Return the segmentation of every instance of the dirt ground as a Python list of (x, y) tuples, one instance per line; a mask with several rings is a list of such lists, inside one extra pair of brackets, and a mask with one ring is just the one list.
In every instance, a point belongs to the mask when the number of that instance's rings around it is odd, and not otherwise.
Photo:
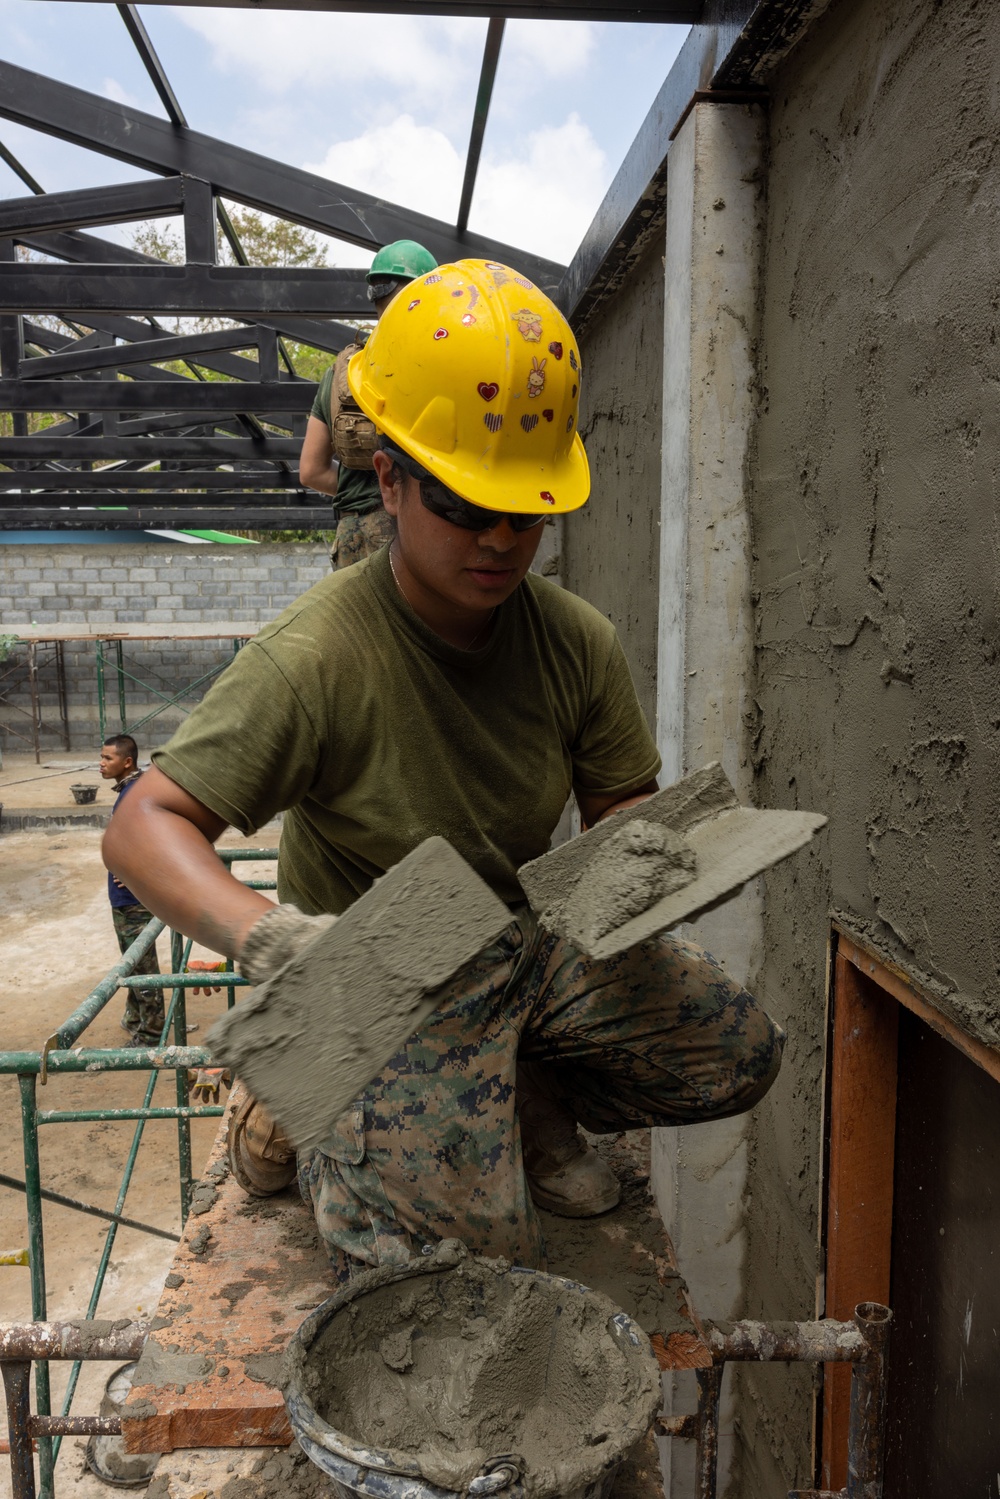
[(99, 787), (95, 805), (109, 809), (114, 800), (113, 783), (103, 781), (98, 771), (98, 752), (96, 747), (91, 757), (82, 752), (53, 754), (42, 751), (42, 764), (36, 764), (33, 755), (4, 753), (3, 766), (0, 770), (0, 800), (6, 809), (71, 807), (75, 804), (70, 788), (73, 783)]
[[(106, 873), (100, 860), (100, 830), (91, 828), (38, 828), (0, 836), (0, 1049), (37, 1049), (119, 958), (106, 893)], [(48, 1124), (39, 1131), (43, 1186), (112, 1210), (135, 1127), (134, 1122)], [(85, 1316), (108, 1224), (48, 1202), (43, 1207), (49, 1319)], [(153, 1316), (174, 1247), (169, 1241), (120, 1227), (96, 1315), (106, 1318)], [(173, 1121), (148, 1121), (124, 1211), (127, 1216), (177, 1233), (180, 1227), (177, 1131)], [(84, 756), (50, 757), (73, 768), (59, 774), (34, 765), (32, 757), (8, 756), (0, 779), (0, 798), (7, 806), (56, 807), (70, 803), (69, 780), (99, 782), (98, 804), (111, 804), (111, 790), (96, 775), (77, 772)], [(120, 1107), (141, 1104), (149, 1073), (55, 1076), (38, 1092), (39, 1106), (50, 1109)], [(0, 1173), (24, 1180), (17, 1079), (0, 1075)], [(67, 1439), (57, 1467), (57, 1493), (83, 1499), (110, 1493), (107, 1487), (82, 1471), (83, 1439)], [(0, 1321), (31, 1320), (28, 1268), (0, 1265)], [(0, 1185), (0, 1250), (18, 1248), (28, 1243), (24, 1194)], [(81, 1040), (89, 1046), (116, 1046), (124, 1039), (119, 1024), (126, 996), (119, 991)], [(84, 1364), (73, 1412), (96, 1414), (111, 1365)], [(226, 1002), (222, 993), (188, 998), (188, 1014), (197, 1043)], [(191, 1122), (195, 1171), (205, 1161), (215, 1132), (214, 1120)], [(54, 1406), (57, 1410), (70, 1366), (52, 1363)], [(153, 1105), (173, 1103), (172, 1074), (160, 1076)], [(247, 879), (272, 877), (274, 865), (246, 864), (239, 870)], [(254, 847), (275, 847), (279, 830), (271, 827), (254, 838)], [(10, 1493), (9, 1460), (0, 1455), (0, 1497)], [(246, 846), (239, 834), (226, 834), (222, 846)], [(167, 943), (159, 939), (160, 964), (168, 961)], [(195, 948), (193, 957), (218, 956)]]

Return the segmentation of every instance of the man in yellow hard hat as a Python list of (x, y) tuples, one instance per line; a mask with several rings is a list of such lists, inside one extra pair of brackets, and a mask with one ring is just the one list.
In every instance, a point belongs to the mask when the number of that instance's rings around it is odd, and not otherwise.
[[(330, 555), (333, 569), (347, 566), (379, 549), (391, 536), (391, 525), (382, 505), (380, 488), (373, 461), (377, 433), (372, 421), (359, 409), (347, 385), (347, 370), (351, 357), (364, 345), (368, 334), (359, 332), (357, 338), (344, 348), (321, 379), (311, 410), (298, 464), (301, 484), (336, 499), (336, 529)], [(425, 247), (412, 240), (399, 240), (383, 247), (374, 258), (366, 276), (368, 298), (378, 319), (397, 293), (415, 278), (436, 269), (436, 260)]]
[[(545, 851), (571, 791), (588, 825), (651, 794), (660, 763), (613, 626), (589, 604), (529, 571), (547, 516), (577, 510), (589, 497), (589, 467), (577, 429), (581, 368), (575, 336), (557, 308), (526, 279), (501, 264), (470, 261), (437, 268), (397, 296), (349, 368), (350, 390), (381, 434), (373, 461), (395, 536), (375, 555), (320, 582), (246, 647), (166, 747), (107, 833), (105, 859), (159, 916), (200, 942), (239, 959), (243, 973), (258, 984), (429, 834), (442, 834), (511, 907), (511, 926), (444, 989), (440, 1006), (348, 1110), (322, 1149), (303, 1154), (297, 1166), (338, 1277), (359, 1266), (398, 1262), (443, 1237), (461, 1236), (474, 1250), (537, 1266), (545, 1253), (535, 1205), (578, 1217), (614, 1206), (618, 1183), (581, 1133), (699, 1122), (747, 1110), (769, 1089), (780, 1064), (782, 1032), (706, 952), (666, 934), (602, 962), (541, 927), (526, 906), (516, 870)], [(228, 823), (249, 834), (283, 810), (278, 909), (228, 875), (210, 846)], [(259, 1107), (243, 1117), (236, 1168), (261, 1192), (289, 1172), (290, 1147)]]

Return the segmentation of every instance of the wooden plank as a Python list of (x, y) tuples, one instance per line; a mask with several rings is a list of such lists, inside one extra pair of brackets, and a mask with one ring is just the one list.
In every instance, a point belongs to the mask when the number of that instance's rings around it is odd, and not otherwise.
[[(850, 1320), (857, 1304), (866, 1300), (889, 1303), (896, 1092), (898, 1010), (894, 1001), (837, 949), (834, 964), (832, 1060), (830, 1083), (830, 1133), (827, 1202), (826, 1316)], [(822, 1489), (835, 1491), (845, 1486), (851, 1365), (825, 1365), (822, 1476)]]
[(929, 992), (897, 966), (862, 945), (838, 924), (834, 924), (838, 939), (838, 951), (861, 972), (869, 977), (996, 1080), (1000, 1082), (1000, 1051), (970, 1035), (938, 1008)]
[[(97, 625), (76, 624), (66, 625), (49, 625), (34, 629), (15, 627), (11, 632), (18, 643), (36, 642), (40, 644), (60, 642), (92, 643), (98, 641), (171, 641), (229, 639), (251, 639), (263, 628), (263, 622), (211, 620), (190, 624), (154, 625), (138, 623), (133, 624)], [(67, 537), (66, 546), (72, 546), (71, 538)]]

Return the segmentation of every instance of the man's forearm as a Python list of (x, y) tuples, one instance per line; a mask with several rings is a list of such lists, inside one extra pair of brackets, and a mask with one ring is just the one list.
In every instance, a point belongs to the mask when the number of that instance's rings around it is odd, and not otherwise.
[[(226, 825), (154, 769), (146, 774), (121, 803), (110, 823), (103, 842), (104, 862), (131, 889), (143, 905), (170, 926), (203, 945), (228, 957), (238, 957), (249, 928), (273, 907), (271, 902), (233, 877), (219, 859), (211, 843)], [(186, 802), (197, 809), (197, 820), (192, 820)]]

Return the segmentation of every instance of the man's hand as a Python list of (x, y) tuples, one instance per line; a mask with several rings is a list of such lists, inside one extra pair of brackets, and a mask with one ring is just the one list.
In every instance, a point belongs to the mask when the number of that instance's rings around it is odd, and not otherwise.
[(228, 1069), (207, 1067), (188, 1072), (188, 1080), (191, 1085), (190, 1100), (192, 1104), (215, 1104), (219, 1103), (220, 1087), (230, 1088), (232, 1083), (231, 1074)]
[[(200, 960), (190, 960), (185, 971), (192, 972), (210, 972), (215, 973), (225, 971), (226, 967), (225, 961), (216, 963), (211, 963)], [(211, 993), (222, 993), (222, 985), (207, 985), (192, 988), (189, 992), (195, 996), (202, 994), (207, 996)]]
[(240, 973), (254, 985), (262, 984), (301, 950), (336, 921), (337, 917), (331, 914), (309, 916), (291, 904), (274, 906), (251, 927), (244, 940), (239, 962)]
[(619, 812), (640, 804), (659, 790), (657, 779), (652, 779), (637, 790), (625, 797), (618, 799), (613, 795), (592, 794), (576, 791), (576, 798), (581, 814), (582, 821), (585, 829), (592, 828), (598, 822)]

